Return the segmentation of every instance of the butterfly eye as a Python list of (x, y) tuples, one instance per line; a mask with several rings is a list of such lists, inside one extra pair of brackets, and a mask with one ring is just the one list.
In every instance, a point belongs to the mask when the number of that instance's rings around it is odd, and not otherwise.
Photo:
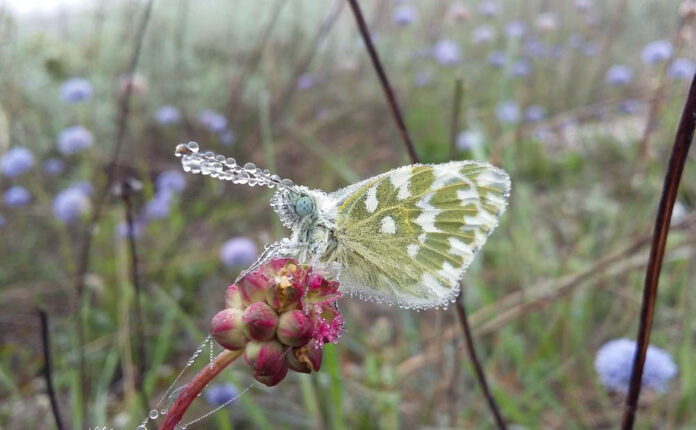
[(298, 199), (295, 203), (295, 210), (298, 215), (303, 216), (309, 215), (313, 210), (314, 205), (312, 199), (307, 196), (303, 196)]

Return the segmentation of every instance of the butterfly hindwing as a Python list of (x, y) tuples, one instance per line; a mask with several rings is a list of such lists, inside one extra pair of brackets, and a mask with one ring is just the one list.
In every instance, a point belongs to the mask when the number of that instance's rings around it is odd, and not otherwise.
[(435, 165), (415, 165), (402, 167), (338, 191), (328, 196), (337, 201), (335, 237), (338, 243), (337, 259), (343, 268), (341, 282), (343, 290), (365, 297), (409, 307), (426, 308), (445, 304), (457, 295), (459, 279), (498, 222), (499, 217), (505, 209), (510, 182), (506, 172), (485, 163), (461, 161)]

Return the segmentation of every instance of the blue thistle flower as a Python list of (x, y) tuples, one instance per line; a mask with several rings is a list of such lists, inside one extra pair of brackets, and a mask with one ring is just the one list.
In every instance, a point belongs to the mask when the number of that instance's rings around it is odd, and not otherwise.
[(673, 46), (668, 40), (656, 40), (645, 45), (641, 54), (642, 62), (648, 65), (653, 65), (668, 60), (672, 56)]
[[(238, 390), (233, 384), (229, 383), (220, 384), (209, 386), (204, 393), (204, 397), (206, 402), (212, 406), (220, 406), (226, 403), (234, 398), (238, 395)], [(230, 403), (233, 404), (234, 402)]]
[(512, 66), (510, 70), (510, 75), (517, 77), (523, 77), (531, 75), (531, 65), (528, 61), (524, 59), (520, 59), (515, 62)]
[(72, 78), (67, 80), (62, 84), (60, 92), (62, 100), (67, 103), (77, 103), (89, 100), (93, 94), (93, 89), (91, 84), (86, 79), (80, 78)]
[(619, 112), (626, 114), (634, 114), (640, 112), (644, 106), (642, 102), (638, 100), (634, 99), (627, 99), (619, 102), (617, 106)]
[(174, 124), (179, 122), (181, 118), (181, 113), (179, 109), (170, 105), (166, 105), (161, 107), (156, 111), (154, 115), (155, 121), (161, 125), (169, 125)]
[(56, 176), (61, 174), (64, 170), (64, 163), (61, 159), (57, 158), (50, 158), (43, 162), (42, 169), (45, 174), (49, 176)]
[(224, 132), (227, 126), (227, 120), (225, 116), (210, 109), (205, 109), (199, 113), (198, 117), (198, 121), (201, 126), (207, 130), (212, 133), (219, 133)]
[(520, 111), (518, 106), (516, 102), (511, 100), (507, 100), (502, 102), (497, 105), (496, 110), (496, 117), (498, 121), (502, 124), (514, 124), (518, 122), (520, 118)]
[(436, 61), (441, 64), (445, 66), (452, 66), (457, 64), (460, 60), (460, 50), (458, 45), (453, 41), (448, 39), (444, 39), (437, 42), (434, 47), (433, 51), (433, 55)]
[(668, 71), (669, 78), (683, 80), (688, 80), (692, 79), (696, 70), (696, 63), (688, 58), (676, 58), (670, 65)]
[[(634, 355), (637, 347), (636, 342), (625, 338), (608, 341), (597, 351), (595, 362), (595, 369), (599, 376), (602, 384), (610, 390), (625, 393), (629, 387)], [(642, 387), (647, 387), (659, 393), (664, 392), (668, 383), (678, 373), (678, 368), (669, 353), (657, 347), (649, 346), (647, 352), (642, 381)]]
[(628, 66), (624, 65), (614, 65), (607, 70), (605, 77), (605, 83), (612, 85), (625, 85), (631, 82), (633, 76), (633, 72)]
[(418, 72), (414, 75), (413, 80), (414, 84), (418, 87), (425, 87), (431, 82), (432, 78), (431, 74), (427, 72)]
[(229, 145), (233, 143), (236, 139), (236, 135), (233, 130), (229, 129), (224, 130), (221, 134), (220, 132), (219, 139), (220, 137), (220, 142), (225, 145)]
[(545, 109), (538, 105), (531, 105), (525, 110), (524, 117), (525, 121), (531, 123), (537, 122), (543, 120), (546, 115)]
[(3, 175), (9, 178), (14, 178), (21, 175), (33, 167), (34, 163), (34, 157), (31, 151), (27, 148), (18, 146), (10, 149), (4, 154), (0, 160), (0, 170), (2, 170)]
[(29, 191), (25, 188), (21, 186), (13, 186), (6, 190), (3, 196), (3, 200), (6, 206), (12, 208), (20, 207), (28, 204), (31, 200), (31, 195)]
[(53, 211), (56, 217), (65, 223), (73, 223), (90, 210), (91, 204), (88, 195), (83, 187), (79, 184), (67, 188), (56, 195), (53, 201)]
[(492, 67), (496, 68), (500, 68), (504, 66), (506, 61), (506, 57), (504, 52), (500, 51), (493, 51), (489, 53), (488, 58), (488, 64)]
[(416, 9), (412, 5), (404, 4), (406, 5), (401, 5), (394, 9), (392, 13), (391, 18), (394, 23), (399, 26), (406, 26), (415, 23), (418, 19), (418, 14)]
[(483, 143), (485, 138), (483, 134), (477, 130), (464, 130), (458, 134), (456, 140), (456, 144), (457, 148), (461, 151), (465, 151), (470, 150), (476, 147), (480, 147)]
[(505, 26), (505, 34), (510, 38), (519, 38), (523, 36), (526, 32), (526, 26), (523, 22), (519, 21), (509, 21)]
[(499, 15), (500, 11), (500, 7), (498, 3), (491, 1), (486, 0), (479, 3), (477, 7), (478, 12), (483, 16), (488, 18), (493, 17)]
[(64, 129), (58, 134), (57, 141), (57, 146), (60, 153), (64, 155), (72, 155), (80, 152), (92, 146), (93, 142), (93, 136), (85, 127), (78, 125), (71, 126)]
[(235, 267), (246, 266), (255, 261), (257, 254), (257, 248), (255, 243), (251, 239), (244, 237), (236, 237), (230, 239), (223, 244), (220, 250), (220, 259), (224, 266), (231, 267)]
[(173, 197), (173, 192), (160, 191), (150, 200), (146, 203), (144, 213), (145, 218), (149, 220), (158, 219), (162, 219), (168, 217), (169, 215), (171, 204)]
[(184, 190), (186, 186), (186, 179), (184, 175), (178, 170), (173, 169), (162, 172), (158, 175), (155, 181), (158, 193), (163, 192), (180, 192)]

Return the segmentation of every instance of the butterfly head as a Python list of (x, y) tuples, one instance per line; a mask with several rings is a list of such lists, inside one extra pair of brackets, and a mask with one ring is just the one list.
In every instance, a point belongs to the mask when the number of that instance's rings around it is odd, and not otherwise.
[(310, 190), (305, 187), (297, 186), (282, 188), (277, 191), (271, 201), (271, 205), (279, 216), (283, 225), (289, 228), (293, 228), (301, 224), (307, 220), (311, 220), (317, 217), (317, 203), (316, 198)]

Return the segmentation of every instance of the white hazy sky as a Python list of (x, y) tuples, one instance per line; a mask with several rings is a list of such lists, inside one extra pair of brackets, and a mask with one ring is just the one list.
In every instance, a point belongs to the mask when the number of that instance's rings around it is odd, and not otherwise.
[(0, 0), (0, 4), (7, 7), (18, 14), (33, 14), (31, 13), (48, 14), (53, 13), (62, 9), (91, 2), (88, 0)]

